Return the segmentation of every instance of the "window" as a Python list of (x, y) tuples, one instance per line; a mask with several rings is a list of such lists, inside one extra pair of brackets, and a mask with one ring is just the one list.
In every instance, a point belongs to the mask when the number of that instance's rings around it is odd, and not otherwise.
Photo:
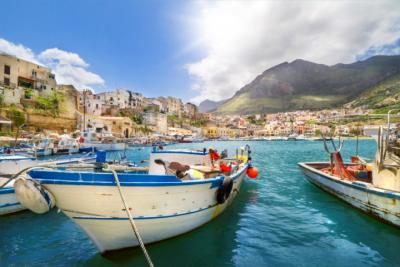
[(4, 84), (7, 86), (11, 85), (10, 84), (10, 79), (5, 77), (4, 78)]
[(6, 74), (10, 75), (10, 66), (8, 65), (4, 65), (4, 74)]

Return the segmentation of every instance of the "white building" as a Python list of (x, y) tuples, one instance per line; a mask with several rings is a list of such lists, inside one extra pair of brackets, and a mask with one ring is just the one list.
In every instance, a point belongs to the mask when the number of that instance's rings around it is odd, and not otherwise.
[(162, 113), (154, 112), (145, 112), (143, 116), (143, 123), (147, 126), (148, 126), (154, 131), (162, 134), (166, 134), (168, 130), (167, 123), (167, 115)]

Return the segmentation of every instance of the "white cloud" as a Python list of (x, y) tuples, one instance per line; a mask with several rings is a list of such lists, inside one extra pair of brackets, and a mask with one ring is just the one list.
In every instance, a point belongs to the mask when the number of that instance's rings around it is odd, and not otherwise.
[(191, 100), (197, 103), (207, 98), (215, 100), (224, 99), (230, 97), (239, 89), (268, 68), (285, 61), (290, 61), (299, 58), (325, 64), (348, 63), (354, 61), (358, 55), (362, 54), (372, 47), (380, 47), (386, 44), (395, 42), (400, 36), (400, 3), (396, 1), (333, 1), (329, 2), (325, 1), (212, 1), (208, 2), (197, 2), (192, 5), (189, 14), (185, 19), (185, 24), (190, 26), (192, 40), (188, 47), (201, 50), (206, 56), (195, 62), (191, 62), (186, 65), (186, 69), (193, 79), (192, 89), (199, 93)]
[(49, 67), (56, 76), (56, 79), (59, 84), (72, 84), (78, 89), (83, 89), (87, 88), (92, 89), (92, 85), (104, 85), (105, 81), (102, 77), (95, 73), (88, 71), (89, 64), (84, 61), (78, 54), (66, 51), (56, 48), (47, 49), (36, 55), (31, 49), (20, 44), (16, 44), (0, 38), (0, 51), (16, 56), (29, 61)]
[(9, 54), (16, 56), (25, 60), (37, 63), (39, 63), (36, 58), (35, 55), (31, 49), (26, 47), (21, 44), (15, 44), (4, 39), (0, 38), (0, 51)]
[(89, 68), (89, 64), (84, 61), (78, 54), (58, 49), (59, 48), (52, 48), (44, 51), (39, 54), (38, 58), (53, 70), (56, 75), (57, 82), (61, 84), (70, 84), (74, 85), (77, 89), (83, 89), (87, 88), (92, 89), (90, 85), (103, 85), (105, 82), (99, 75), (89, 71), (85, 68)]
[(38, 56), (41, 60), (50, 64), (63, 64), (80, 66), (87, 67), (89, 66), (78, 54), (58, 49), (59, 48), (50, 48), (52, 49), (47, 49), (39, 54)]

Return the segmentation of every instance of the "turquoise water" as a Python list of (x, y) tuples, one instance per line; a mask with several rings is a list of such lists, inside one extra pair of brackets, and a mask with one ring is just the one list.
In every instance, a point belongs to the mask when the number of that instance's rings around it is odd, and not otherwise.
[[(321, 142), (254, 142), (226, 142), (177, 145), (173, 147), (185, 147), (200, 148), (213, 146), (219, 149), (227, 148), (233, 152), (236, 147), (248, 143), (252, 146), (254, 164), (259, 168), (261, 174), (257, 180), (246, 179), (239, 196), (231, 207), (218, 218), (198, 229), (181, 236), (147, 246), (149, 252), (156, 266), (400, 266), (400, 230), (388, 225), (383, 224), (308, 183), (296, 165), (300, 161), (316, 161), (328, 159)], [(144, 266), (145, 262), (140, 249), (134, 248), (114, 253), (106, 257), (101, 256), (91, 242), (81, 230), (63, 215), (54, 210), (46, 215), (36, 215), (29, 212), (23, 212), (10, 216), (0, 217), (0, 266)], [(374, 157), (375, 143), (369, 140), (360, 142), (360, 154), (365, 157)], [(147, 158), (149, 148), (129, 151), (128, 157), (136, 161)], [(346, 159), (355, 151), (355, 141), (346, 141), (343, 154)]]

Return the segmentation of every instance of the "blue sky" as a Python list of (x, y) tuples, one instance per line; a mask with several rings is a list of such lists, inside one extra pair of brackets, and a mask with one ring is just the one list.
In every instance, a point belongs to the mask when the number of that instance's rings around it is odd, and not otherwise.
[(22, 44), (37, 53), (49, 48), (54, 47), (79, 54), (90, 65), (89, 70), (100, 75), (105, 81), (105, 85), (98, 85), (92, 86), (98, 91), (122, 87), (140, 91), (148, 96), (169, 95), (174, 95), (182, 93), (185, 98), (191, 97), (189, 78), (184, 69), (185, 63), (195, 58), (195, 53), (181, 54), (184, 38), (180, 34), (178, 22), (173, 16), (184, 9), (183, 2), (155, 1), (45, 1), (6, 1), (2, 3), (2, 14), (0, 30), (0, 37), (17, 44)]
[(325, 64), (348, 63), (377, 54), (400, 54), (400, 2), (395, 0), (369, 1), (192, 1), (175, 0), (117, 1), (72, 0), (64, 1), (45, 0), (28, 1), (3, 1), (0, 28), (0, 50), (52, 67), (59, 82), (73, 84), (80, 89), (89, 87), (98, 92), (118, 88), (124, 88), (140, 92), (149, 97), (170, 95), (198, 103), (205, 99), (219, 100), (228, 98), (266, 69), (285, 61), (292, 61), (299, 58)]

